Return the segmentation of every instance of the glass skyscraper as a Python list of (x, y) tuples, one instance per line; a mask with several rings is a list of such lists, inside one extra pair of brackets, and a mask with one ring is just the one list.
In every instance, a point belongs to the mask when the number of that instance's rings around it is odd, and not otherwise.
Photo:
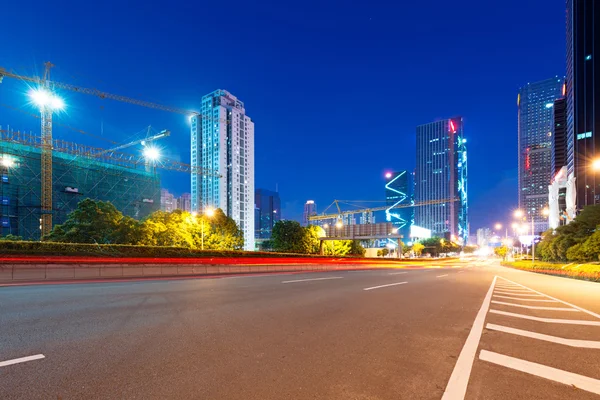
[(258, 239), (268, 239), (271, 237), (272, 229), (276, 222), (280, 220), (281, 216), (281, 205), (279, 193), (263, 189), (257, 189), (255, 195), (255, 207), (256, 212), (255, 219), (255, 237)]
[(567, 143), (568, 173), (575, 175), (576, 197), (577, 210), (580, 210), (587, 205), (600, 203), (600, 174), (591, 168), (591, 163), (600, 157), (600, 34), (600, 2), (596, 0), (567, 0), (566, 21), (566, 39), (567, 49), (566, 54), (567, 74), (566, 78), (567, 128)]
[(469, 236), (469, 228), (467, 216), (467, 162), (466, 139), (464, 138), (462, 117), (455, 117), (418, 126), (416, 130), (416, 140), (415, 199), (414, 217), (415, 225), (431, 230), (433, 235), (450, 239), (466, 244)]
[(410, 205), (412, 201), (411, 190), (410, 173), (405, 170), (403, 171), (386, 173), (386, 182), (385, 186), (386, 204), (389, 208), (385, 211), (386, 221), (391, 222), (398, 231), (399, 234), (403, 235), (403, 241), (406, 242), (410, 241), (410, 228), (413, 219), (411, 207), (403, 208), (392, 208), (399, 205)]
[(563, 79), (556, 77), (542, 81), (528, 84), (520, 89), (517, 97), (518, 115), (518, 137), (519, 209), (524, 211), (529, 222), (533, 216), (535, 233), (543, 232), (548, 229), (547, 216), (542, 215), (542, 210), (548, 206), (548, 187), (553, 176), (552, 165), (552, 133), (554, 129), (554, 101), (562, 97)]
[(219, 208), (236, 222), (244, 235), (244, 249), (254, 250), (255, 223), (254, 190), (254, 124), (245, 111), (244, 103), (225, 90), (217, 90), (202, 97), (201, 116), (196, 116), (191, 119), (191, 166), (218, 171), (223, 177), (191, 175), (192, 211), (202, 212), (208, 207)]

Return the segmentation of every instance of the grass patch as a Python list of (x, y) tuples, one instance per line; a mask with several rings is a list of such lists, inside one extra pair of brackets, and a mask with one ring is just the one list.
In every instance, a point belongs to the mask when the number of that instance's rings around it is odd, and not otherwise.
[(502, 262), (502, 265), (523, 270), (547, 274), (565, 276), (578, 279), (582, 279), (591, 281), (600, 282), (600, 264), (586, 263), (581, 264), (577, 263), (556, 263), (537, 261), (533, 263), (530, 261), (515, 261), (511, 262)]

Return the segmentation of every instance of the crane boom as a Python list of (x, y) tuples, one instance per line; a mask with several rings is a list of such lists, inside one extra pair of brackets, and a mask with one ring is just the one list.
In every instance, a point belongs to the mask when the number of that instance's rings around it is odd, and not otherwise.
[(345, 215), (350, 215), (359, 214), (365, 212), (372, 212), (383, 211), (391, 209), (406, 208), (416, 207), (430, 205), (449, 203), (455, 201), (459, 201), (456, 199), (444, 199), (440, 200), (433, 200), (412, 204), (399, 204), (392, 207), (388, 206), (374, 207), (362, 209), (346, 211), (341, 211), (339, 208), (338, 200), (334, 201), (334, 202), (338, 208), (339, 214), (326, 214), (309, 216), (308, 219), (310, 221), (329, 220), (338, 218)]
[(201, 114), (193, 110), (189, 110), (131, 98), (126, 96), (117, 95), (101, 91), (97, 89), (80, 87), (75, 85), (59, 82), (47, 80), (36, 76), (31, 77), (10, 72), (4, 68), (0, 66), (0, 84), (3, 77), (7, 77), (16, 79), (41, 85), (45, 82), (45, 85), (50, 89), (58, 88), (80, 93), (96, 96), (103, 99), (108, 99), (137, 105), (149, 108), (191, 116), (201, 116)]
[(109, 149), (103, 151), (94, 155), (98, 157), (104, 154), (112, 152), (136, 145), (140, 143), (144, 145), (153, 141), (166, 137), (170, 136), (170, 131), (164, 130), (158, 134), (142, 139), (137, 140)]

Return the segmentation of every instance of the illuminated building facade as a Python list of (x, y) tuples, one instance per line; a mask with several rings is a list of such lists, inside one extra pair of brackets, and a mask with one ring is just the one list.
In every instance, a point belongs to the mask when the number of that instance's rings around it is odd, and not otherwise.
[(569, 177), (573, 174), (575, 179), (577, 209), (580, 210), (587, 205), (600, 203), (600, 174), (591, 168), (591, 163), (600, 157), (600, 34), (600, 3), (596, 0), (567, 0), (566, 21), (566, 42), (567, 46), (566, 57), (567, 74), (566, 78), (567, 104), (568, 171)]
[(552, 179), (552, 139), (554, 119), (554, 102), (562, 97), (563, 85), (563, 79), (556, 77), (542, 81), (528, 84), (521, 88), (517, 97), (518, 115), (518, 135), (519, 209), (524, 211), (529, 222), (533, 216), (535, 233), (539, 233), (548, 229), (547, 217), (542, 214), (542, 210), (548, 206), (548, 188)]
[(466, 141), (464, 137), (462, 117), (455, 117), (418, 126), (416, 130), (416, 149), (415, 190), (415, 203), (440, 203), (423, 205), (414, 207), (414, 217), (415, 225), (431, 230), (432, 234), (466, 244), (469, 236), (467, 193), (467, 160)]
[(400, 205), (411, 205), (411, 175), (407, 170), (396, 172), (389, 172), (385, 174), (386, 182), (385, 186), (386, 204), (387, 208), (385, 212), (386, 221), (391, 222), (398, 229), (398, 233), (403, 236), (403, 242), (410, 242), (410, 229), (413, 217), (411, 207), (403, 208), (393, 208)]
[(257, 189), (255, 193), (255, 237), (258, 239), (267, 239), (271, 238), (272, 230), (276, 222), (280, 220), (281, 216), (281, 205), (279, 193), (264, 189)]
[(312, 200), (309, 200), (305, 203), (304, 208), (302, 224), (303, 226), (307, 226), (311, 223), (310, 222), (308, 218), (317, 214), (317, 207), (316, 203)]
[(228, 216), (234, 220), (244, 234), (244, 250), (255, 251), (254, 165), (254, 124), (250, 117), (246, 115), (244, 103), (225, 90), (217, 90), (202, 97), (201, 116), (192, 116), (191, 121), (191, 166), (218, 171), (223, 177), (191, 175), (191, 211), (201, 212), (208, 207), (221, 209)]

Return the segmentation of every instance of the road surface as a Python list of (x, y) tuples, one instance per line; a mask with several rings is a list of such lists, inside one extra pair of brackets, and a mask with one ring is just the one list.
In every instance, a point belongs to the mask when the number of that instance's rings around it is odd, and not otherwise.
[(28, 286), (0, 288), (0, 399), (355, 399), (600, 399), (600, 284), (522, 272), (479, 261), (435, 265), (422, 269), (381, 269), (377, 270), (266, 275), (209, 279), (165, 280)]

